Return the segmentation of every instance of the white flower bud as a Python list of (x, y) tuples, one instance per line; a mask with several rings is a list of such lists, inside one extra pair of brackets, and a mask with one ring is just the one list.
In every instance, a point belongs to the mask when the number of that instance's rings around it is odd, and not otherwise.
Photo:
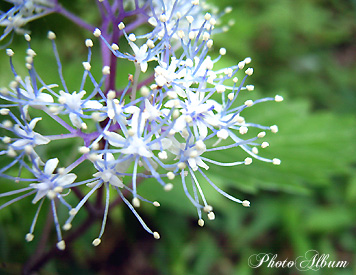
[(246, 85), (246, 89), (249, 91), (253, 91), (254, 89), (254, 85)]
[(125, 28), (125, 24), (122, 22), (121, 21), (118, 25), (118, 27), (121, 31), (122, 30)]
[(201, 227), (205, 226), (204, 225), (204, 220), (203, 219), (199, 219), (198, 221), (198, 225)]
[(28, 242), (30, 242), (34, 239), (34, 235), (30, 233), (27, 233), (25, 237), (25, 240)]
[(131, 33), (128, 37), (129, 40), (133, 42), (136, 41), (136, 37), (134, 33)]
[(14, 55), (14, 51), (11, 49), (6, 49), (6, 54), (11, 57), (12, 56)]
[(115, 51), (119, 50), (119, 46), (115, 43), (114, 42), (111, 46), (111, 49)]
[(49, 31), (47, 35), (48, 39), (52, 40), (56, 39), (56, 34), (54, 32), (50, 31)]
[(154, 201), (153, 204), (155, 207), (160, 207), (160, 203), (156, 201)]
[(164, 190), (167, 191), (171, 191), (173, 188), (173, 184), (172, 183), (168, 183), (164, 186)]
[(247, 69), (246, 69), (245, 73), (249, 76), (251, 76), (253, 73), (253, 68), (249, 68)]
[(174, 173), (170, 171), (170, 172), (167, 173), (167, 177), (169, 180), (173, 180), (175, 178), (175, 174)]
[(261, 148), (265, 148), (269, 146), (269, 143), (265, 141), (266, 142), (262, 142), (261, 147)]
[(160, 236), (158, 232), (153, 232), (153, 235), (155, 239), (160, 239)]
[(192, 16), (186, 16), (187, 21), (191, 24), (194, 20), (194, 17)]
[(65, 246), (65, 241), (63, 240), (59, 242), (56, 244), (56, 245), (59, 250), (65, 250), (66, 244)]
[(210, 205), (205, 205), (203, 209), (204, 212), (208, 213), (212, 211), (213, 211), (213, 207)]
[(93, 41), (90, 39), (86, 39), (85, 42), (86, 47), (93, 47)]
[(250, 202), (248, 200), (244, 200), (242, 203), (243, 206), (246, 207), (250, 207)]
[(102, 69), (102, 74), (105, 75), (109, 75), (110, 73), (110, 67), (108, 66), (104, 66)]
[(90, 152), (90, 148), (89, 148), (85, 146), (80, 146), (78, 149), (79, 153), (84, 154), (89, 153)]
[(277, 158), (274, 158), (272, 161), (273, 164), (276, 165), (280, 165), (281, 164), (281, 160)]
[(204, 16), (204, 18), (207, 22), (208, 21), (211, 19), (211, 14), (210, 13), (206, 13)]
[(163, 23), (167, 21), (167, 16), (165, 14), (161, 14), (159, 18), (159, 20)]
[(132, 201), (133, 206), (137, 208), (140, 207), (140, 200), (136, 197), (134, 197)]
[(245, 157), (244, 164), (246, 165), (250, 165), (252, 162), (252, 158), (248, 157), (246, 159)]
[(270, 126), (270, 128), (272, 133), (277, 133), (278, 131), (278, 126), (277, 125), (274, 125)]
[(31, 40), (31, 36), (30, 35), (26, 33), (25, 35), (24, 33), (24, 37), (27, 42), (30, 42)]
[(263, 138), (266, 134), (263, 130), (262, 132), (258, 133), (257, 137), (259, 138)]
[(278, 102), (279, 102), (283, 101), (283, 97), (278, 95), (275, 96), (275, 101)]
[(96, 28), (93, 33), (94, 36), (96, 37), (100, 37), (101, 36), (101, 32), (100, 29)]
[(151, 49), (155, 47), (155, 45), (153, 41), (149, 39), (149, 41), (148, 39), (146, 43), (149, 48), (151, 48)]
[(88, 62), (82, 62), (82, 64), (85, 70), (90, 71), (91, 67), (90, 63)]
[(243, 103), (248, 107), (251, 107), (253, 105), (253, 101), (252, 100), (248, 100)]
[(215, 88), (217, 92), (218, 93), (223, 93), (225, 90), (226, 89), (224, 85), (220, 84), (218, 86), (217, 84)]
[(72, 227), (73, 226), (69, 223), (65, 223), (67, 224), (64, 224), (62, 228), (63, 228), (63, 230), (67, 231), (71, 229)]
[(101, 239), (97, 238), (93, 240), (92, 244), (93, 246), (97, 246), (100, 245), (101, 241)]
[(231, 102), (233, 100), (234, 96), (235, 96), (233, 92), (232, 92), (228, 94), (228, 98)]
[(208, 212), (208, 219), (210, 220), (214, 220), (215, 219), (215, 215), (214, 212), (210, 212), (209, 214)]
[(225, 129), (220, 129), (217, 133), (217, 137), (225, 140), (226, 139), (228, 138), (229, 134), (227, 130)]
[(225, 48), (221, 48), (219, 51), (220, 55), (222, 55), (222, 56), (226, 54), (226, 49)]
[(186, 164), (184, 162), (180, 162), (179, 164), (178, 162), (178, 168), (181, 169), (181, 170), (186, 168)]
[(207, 47), (210, 48), (213, 46), (213, 40), (211, 39), (210, 38), (207, 42)]
[(257, 154), (258, 154), (258, 148), (257, 147), (253, 147), (252, 149), (252, 153)]

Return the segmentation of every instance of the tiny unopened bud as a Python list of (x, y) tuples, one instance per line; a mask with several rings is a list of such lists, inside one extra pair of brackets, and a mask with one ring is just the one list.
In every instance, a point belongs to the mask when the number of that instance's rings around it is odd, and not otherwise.
[(205, 226), (204, 225), (204, 220), (203, 219), (199, 219), (198, 221), (198, 225), (201, 227)]
[(274, 125), (270, 126), (270, 128), (272, 133), (277, 133), (278, 131), (278, 126), (277, 125)]
[(66, 244), (65, 246), (65, 241), (63, 240), (59, 242), (58, 241), (57, 245), (56, 245), (59, 250), (65, 250)]
[(275, 101), (278, 102), (279, 102), (283, 101), (283, 97), (278, 95), (275, 96)]
[(246, 85), (246, 89), (249, 91), (253, 91), (254, 89), (254, 85)]
[(245, 65), (245, 62), (244, 61), (240, 61), (238, 64), (239, 69), (243, 69)]
[(243, 103), (248, 107), (251, 107), (253, 105), (253, 101), (252, 100), (248, 100)]
[(159, 20), (163, 23), (167, 21), (167, 16), (165, 14), (161, 14), (159, 18)]
[(206, 13), (204, 16), (204, 18), (207, 22), (208, 21), (211, 19), (211, 14), (210, 13)]
[(242, 135), (247, 133), (248, 132), (248, 128), (245, 126), (241, 126), (239, 129), (239, 133), (242, 134)]
[(216, 23), (216, 19), (212, 18), (211, 18), (209, 22), (211, 26), (214, 26)]
[(13, 56), (14, 55), (14, 51), (11, 49), (6, 49), (6, 54), (9, 56)]
[(231, 6), (227, 6), (229, 7), (226, 7), (224, 11), (226, 12), (224, 13), (230, 13), (232, 11), (232, 7)]
[(69, 223), (65, 223), (67, 224), (64, 224), (62, 228), (63, 228), (63, 230), (67, 231), (71, 229), (72, 227), (73, 226)]
[(215, 85), (217, 86), (215, 87), (217, 92), (219, 93), (223, 93), (226, 89), (224, 85), (220, 84), (219, 85)]
[(155, 47), (155, 45), (153, 41), (149, 39), (149, 41), (148, 39), (146, 43), (149, 48), (151, 48), (151, 49)]
[(121, 21), (118, 25), (118, 27), (121, 31), (122, 30), (125, 28), (125, 24), (122, 22)]
[(167, 173), (167, 177), (169, 180), (173, 180), (175, 178), (175, 174), (174, 173), (170, 171), (170, 172)]
[(117, 44), (113, 43), (111, 46), (111, 49), (115, 51), (118, 50), (119, 50), (119, 46)]
[(262, 132), (258, 133), (257, 137), (259, 138), (263, 138), (266, 134), (263, 130)]
[(211, 39), (210, 38), (207, 42), (207, 47), (210, 48), (213, 46), (213, 40)]
[(222, 56), (226, 54), (226, 49), (225, 48), (221, 48), (219, 51), (220, 55), (222, 55)]
[(102, 70), (102, 74), (105, 75), (109, 75), (110, 73), (110, 67), (108, 66), (104, 66)]
[(252, 149), (252, 153), (257, 154), (258, 154), (258, 148), (257, 147), (253, 147)]
[(245, 157), (244, 164), (246, 165), (250, 165), (252, 162), (252, 158), (248, 157), (246, 159)]
[(134, 33), (131, 33), (128, 37), (129, 40), (133, 42), (136, 41), (136, 37)]
[(223, 139), (227, 139), (229, 135), (228, 131), (225, 129), (220, 129), (217, 133), (217, 137)]
[(69, 213), (70, 216), (75, 216), (76, 215), (78, 211), (74, 208), (70, 210)]
[(10, 111), (10, 110), (6, 108), (2, 108), (1, 110), (0, 108), (0, 115), (8, 115)]
[(137, 208), (140, 207), (140, 200), (136, 197), (134, 197), (132, 201), (133, 206)]
[(160, 239), (160, 236), (158, 232), (153, 232), (153, 235), (155, 239)]
[(100, 245), (101, 241), (101, 239), (97, 238), (93, 240), (92, 244), (93, 246), (97, 246)]
[(253, 68), (250, 68), (246, 69), (245, 73), (250, 76), (253, 74)]
[(250, 202), (248, 200), (244, 200), (242, 203), (243, 206), (246, 207), (250, 207)]
[(47, 35), (48, 39), (52, 40), (56, 39), (56, 34), (54, 32), (50, 31), (49, 31)]
[(173, 184), (172, 183), (168, 183), (164, 186), (164, 190), (167, 191), (171, 191), (173, 188)]
[(27, 233), (25, 237), (25, 240), (28, 242), (30, 242), (34, 239), (34, 235), (30, 233)]
[(100, 29), (96, 28), (93, 33), (94, 36), (96, 37), (100, 37), (101, 36), (101, 32)]
[(233, 92), (232, 92), (228, 94), (228, 99), (232, 101), (234, 97), (235, 96)]
[(184, 162), (180, 162), (179, 164), (178, 162), (178, 168), (181, 169), (181, 170), (186, 168), (186, 164)]
[(153, 204), (155, 207), (160, 207), (160, 203), (156, 201), (154, 201)]
[(192, 16), (186, 16), (187, 21), (191, 24), (194, 20), (194, 17)]
[(90, 71), (91, 67), (90, 63), (88, 62), (82, 62), (82, 64), (85, 70)]
[(93, 41), (90, 39), (86, 39), (85, 42), (86, 47), (93, 47)]
[(25, 35), (24, 33), (24, 37), (27, 42), (30, 42), (31, 40), (31, 36), (30, 35), (26, 33)]
[(208, 219), (210, 220), (214, 220), (215, 219), (215, 215), (214, 212), (210, 212), (209, 214), (208, 212)]
[(281, 160), (277, 158), (274, 158), (272, 161), (273, 164), (276, 165), (280, 165), (281, 164)]
[(265, 148), (269, 146), (269, 143), (265, 141), (266, 142), (262, 142), (261, 147), (261, 148)]
[(90, 152), (90, 148), (89, 148), (85, 146), (80, 146), (78, 149), (79, 153), (84, 154), (89, 153)]

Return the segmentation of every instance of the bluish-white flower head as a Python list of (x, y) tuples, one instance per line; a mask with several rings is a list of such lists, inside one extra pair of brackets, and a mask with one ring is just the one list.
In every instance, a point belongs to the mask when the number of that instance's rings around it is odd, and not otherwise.
[[(26, 196), (35, 194), (33, 203), (42, 202), (46, 196), (51, 200), (52, 209), (56, 226), (59, 250), (64, 248), (54, 201), (59, 200), (68, 210), (69, 215), (63, 228), (69, 230), (75, 217), (85, 205), (90, 203), (89, 197), (103, 194), (97, 190), (105, 190), (105, 201), (102, 225), (99, 235), (93, 242), (95, 246), (100, 244), (110, 207), (111, 189), (126, 204), (146, 231), (158, 239), (160, 235), (148, 227), (136, 211), (141, 202), (148, 202), (157, 207), (159, 203), (140, 196), (137, 187), (141, 180), (153, 178), (167, 191), (171, 190), (175, 179), (180, 178), (185, 195), (197, 209), (199, 226), (204, 225), (203, 214), (210, 220), (216, 218), (212, 208), (204, 194), (201, 182), (206, 182), (225, 197), (246, 207), (250, 205), (249, 201), (238, 199), (226, 193), (210, 180), (207, 173), (214, 170), (214, 165), (225, 166), (250, 165), (254, 159), (278, 165), (280, 160), (261, 157), (258, 150), (270, 146), (263, 138), (268, 130), (275, 134), (278, 130), (277, 125), (265, 126), (250, 122), (245, 110), (265, 101), (281, 102), (283, 98), (279, 96), (241, 102), (239, 93), (252, 93), (254, 86), (247, 83), (254, 70), (249, 66), (252, 58), (246, 58), (227, 68), (217, 69), (215, 65), (227, 53), (223, 47), (217, 56), (209, 53), (214, 44), (212, 39), (219, 16), (206, 12), (206, 7), (197, 0), (187, 0), (163, 1), (154, 0), (150, 1), (133, 1), (128, 4), (131, 13), (142, 7), (142, 16), (137, 18), (138, 26), (146, 20), (149, 31), (144, 34), (136, 35), (129, 20), (128, 26), (112, 18), (114, 36), (110, 37), (107, 29), (95, 29), (93, 35), (101, 40), (104, 63), (101, 76), (93, 75), (91, 68), (98, 65), (91, 63), (93, 42), (90, 38), (85, 41), (88, 52), (86, 60), (82, 63), (84, 70), (78, 70), (78, 87), (69, 87), (65, 81), (55, 41), (56, 35), (51, 32), (47, 35), (51, 41), (58, 68), (59, 83), (47, 85), (35, 71), (33, 60), (36, 54), (29, 46), (25, 65), (30, 75), (23, 78), (17, 72), (12, 63), (14, 52), (10, 49), (6, 50), (14, 77), (8, 88), (0, 89), (0, 97), (5, 103), (1, 105), (0, 114), (11, 117), (4, 121), (0, 125), (9, 134), (1, 138), (4, 148), (0, 154), (14, 158), (12, 162), (0, 170), (0, 176), (27, 184), (23, 189), (10, 191), (0, 198), (27, 191), (25, 195), (4, 204), (0, 209)], [(80, 141), (80, 146), (70, 158), (74, 160), (65, 168), (57, 168), (59, 161), (57, 157), (39, 154), (38, 146), (46, 147), (49, 142), (74, 138)], [(116, 88), (116, 65), (122, 58), (132, 62), (132, 73), (123, 77), (127, 87)], [(245, 156), (229, 164), (215, 159), (212, 151), (243, 151)], [(95, 171), (85, 180), (76, 182), (76, 175), (71, 171), (81, 165), (91, 166)], [(33, 129), (42, 118), (52, 120), (63, 132), (59, 134), (53, 134), (45, 127)], [(6, 175), (16, 165), (31, 172), (37, 180)], [(62, 193), (64, 189), (73, 190), (79, 201), (74, 207), (67, 203)], [(19, 8), (14, 14), (27, 18), (32, 18)], [(31, 120), (33, 109), (44, 114)], [(122, 50), (117, 43), (128, 43), (127, 52)], [(132, 198), (132, 203), (125, 197), (123, 191), (128, 192)], [(19, 110), (20, 116), (13, 115), (12, 108)], [(39, 10), (33, 9), (33, 15), (41, 14)], [(110, 2), (106, 2), (105, 9), (111, 6)], [(112, 16), (118, 10), (113, 7)], [(32, 226), (29, 235), (34, 232)], [(13, 3), (19, 7), (20, 2)]]

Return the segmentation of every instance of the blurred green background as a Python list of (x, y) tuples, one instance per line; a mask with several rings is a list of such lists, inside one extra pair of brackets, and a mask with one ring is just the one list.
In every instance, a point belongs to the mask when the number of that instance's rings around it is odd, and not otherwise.
[[(214, 208), (216, 219), (199, 228), (195, 209), (183, 193), (180, 181), (176, 180), (174, 190), (168, 193), (161, 190), (160, 185), (147, 181), (140, 186), (140, 194), (149, 199), (161, 201), (161, 208), (155, 209), (149, 205), (143, 205), (139, 212), (151, 227), (160, 232), (161, 238), (158, 242), (144, 231), (126, 206), (112, 210), (101, 245), (96, 249), (90, 244), (99, 231), (100, 221), (69, 247), (68, 253), (61, 255), (47, 264), (39, 274), (189, 274), (194, 275), (217, 274), (355, 274), (356, 270), (356, 40), (356, 0), (314, 0), (218, 0), (210, 2), (221, 8), (232, 5), (233, 11), (222, 18), (223, 23), (235, 22), (228, 31), (216, 34), (213, 48), (217, 52), (221, 46), (227, 49), (227, 56), (220, 61), (221, 66), (233, 65), (248, 56), (252, 57), (253, 75), (249, 80), (256, 90), (247, 95), (252, 99), (279, 94), (285, 98), (284, 103), (262, 103), (245, 115), (246, 121), (269, 125), (278, 124), (278, 134), (268, 134), (266, 139), (271, 145), (260, 154), (268, 158), (279, 157), (283, 163), (279, 166), (254, 161), (252, 165), (233, 168), (210, 167), (209, 177), (224, 190), (238, 198), (251, 200), (251, 208), (244, 208), (226, 199), (206, 184), (204, 193)], [(55, 82), (57, 78), (50, 43), (43, 43), (44, 31), (51, 29), (56, 31), (67, 82), (78, 88), (81, 80), (75, 79), (75, 72), (86, 58), (86, 50), (83, 44), (85, 38), (93, 36), (88, 32), (83, 32), (58, 15), (51, 15), (29, 25), (33, 35), (32, 47), (39, 53), (36, 59), (38, 72), (49, 82)], [(26, 207), (29, 199), (0, 211), (0, 272), (17, 273), (26, 259), (36, 250), (36, 240), (29, 244), (23, 241), (35, 212), (35, 207)], [(294, 268), (286, 269), (272, 269), (265, 266), (255, 269), (248, 267), (248, 259), (252, 254), (265, 253), (279, 254), (277, 260), (294, 260), (309, 250), (316, 250), (321, 254), (330, 254), (330, 260), (345, 260), (349, 262), (347, 268), (334, 270), (325, 268), (318, 271), (300, 272)], [(95, 5), (82, 9), (83, 1), (67, 1), (63, 4), (95, 25)], [(11, 79), (7, 58), (2, 50), (0, 54), (0, 85), (5, 86)], [(246, 155), (237, 151), (213, 155), (216, 160), (230, 162), (243, 159)], [(12, 47), (17, 53), (25, 50), (23, 37), (15, 37)], [(52, 148), (52, 154), (65, 156), (66, 150)], [(38, 239), (44, 224), (43, 217), (36, 228)], [(15, 62), (20, 72), (24, 62), (20, 59)], [(8, 190), (8, 186), (1, 185), (0, 189)], [(99, 63), (101, 58), (93, 57)]]

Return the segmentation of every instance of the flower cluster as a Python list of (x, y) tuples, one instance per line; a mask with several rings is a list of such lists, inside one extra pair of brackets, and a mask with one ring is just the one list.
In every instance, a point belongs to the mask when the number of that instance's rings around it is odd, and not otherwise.
[[(205, 171), (217, 165), (222, 166), (250, 165), (254, 159), (280, 165), (280, 159), (267, 159), (259, 156), (259, 148), (266, 148), (269, 143), (260, 141), (268, 132), (277, 133), (277, 125), (267, 126), (251, 123), (244, 116), (244, 110), (262, 102), (271, 101), (279, 102), (283, 100), (281, 96), (241, 102), (239, 94), (252, 92), (255, 86), (247, 84), (247, 78), (254, 73), (250, 66), (251, 58), (247, 58), (228, 68), (216, 69), (216, 63), (227, 53), (223, 47), (215, 59), (208, 54), (213, 45), (212, 37), (218, 20), (210, 13), (203, 10), (207, 7), (196, 0), (157, 1), (153, 0), (145, 3), (135, 2), (135, 11), (139, 11), (151, 29), (147, 34), (137, 36), (131, 31), (132, 25), (126, 27), (123, 16), (111, 18), (116, 23), (111, 37), (105, 29), (96, 28), (92, 35), (104, 45), (103, 52), (114, 58), (114, 62), (104, 62), (110, 59), (107, 55), (103, 57), (104, 63), (100, 80), (91, 71), (91, 61), (93, 40), (87, 38), (85, 45), (89, 51), (80, 73), (81, 85), (75, 89), (68, 87), (64, 79), (55, 41), (57, 36), (52, 32), (47, 33), (52, 44), (58, 68), (59, 82), (55, 84), (46, 84), (36, 71), (33, 62), (37, 54), (31, 47), (29, 34), (24, 34), (28, 44), (26, 63), (29, 75), (22, 78), (17, 72), (12, 62), (14, 52), (10, 48), (6, 50), (14, 76), (8, 87), (0, 90), (1, 105), (0, 114), (6, 117), (0, 125), (7, 133), (2, 139), (3, 145), (0, 154), (12, 158), (5, 166), (0, 168), (0, 176), (15, 181), (14, 190), (0, 195), (6, 197), (24, 193), (0, 206), (1, 209), (28, 196), (33, 196), (32, 202), (39, 205), (26, 240), (31, 241), (34, 237), (35, 224), (44, 200), (50, 200), (58, 239), (57, 249), (65, 249), (61, 228), (68, 231), (72, 226), (72, 221), (91, 196), (105, 189), (104, 215), (100, 232), (93, 245), (100, 245), (110, 206), (110, 191), (114, 190), (133, 213), (146, 231), (158, 239), (160, 235), (149, 228), (136, 211), (142, 201), (158, 206), (159, 202), (148, 200), (139, 195), (137, 189), (139, 182), (147, 178), (154, 178), (167, 192), (173, 188), (172, 181), (177, 177), (181, 179), (184, 192), (197, 210), (199, 226), (204, 226), (204, 212), (209, 220), (216, 218), (213, 209), (204, 196), (201, 178), (224, 196), (246, 207), (250, 205), (249, 201), (237, 199), (220, 189), (208, 176)], [(77, 138), (81, 140), (77, 159), (66, 167), (57, 168), (58, 164), (66, 162), (55, 157), (46, 161), (37, 148), (59, 140)], [(134, 63), (134, 73), (130, 75), (126, 86), (121, 90), (112, 85), (116, 70), (116, 61), (120, 59), (125, 59)], [(31, 118), (34, 109), (40, 110), (47, 118), (51, 118), (64, 132), (58, 135), (47, 135), (34, 127), (41, 122), (42, 117)], [(209, 152), (225, 150), (238, 150), (240, 147), (246, 154), (245, 158), (232, 163), (223, 163), (209, 157)], [(16, 10), (11, 12), (23, 20), (39, 15), (42, 10), (36, 8), (30, 9), (28, 2), (38, 6), (43, 1), (24, 1), (21, 5), (14, 0)], [(94, 171), (91, 178), (77, 182), (77, 176), (72, 170), (83, 163), (91, 165)], [(56, 209), (59, 205), (68, 208), (68, 218), (64, 223), (59, 220)], [(71, 189), (79, 198), (77, 205), (72, 205), (65, 199)], [(114, 14), (118, 6), (103, 0), (103, 9)], [(21, 25), (14, 25), (9, 12), (2, 17), (2, 23), (11, 22), (16, 31)], [(126, 43), (132, 48), (130, 52), (121, 51), (121, 44)], [(127, 191), (133, 196), (131, 202), (124, 196)], [(11, 31), (8, 23), (4, 35)], [(88, 82), (92, 87), (90, 91), (83, 89), (88, 86)], [(86, 195), (78, 196), (83, 191)], [(254, 132), (250, 136), (246, 132)]]

